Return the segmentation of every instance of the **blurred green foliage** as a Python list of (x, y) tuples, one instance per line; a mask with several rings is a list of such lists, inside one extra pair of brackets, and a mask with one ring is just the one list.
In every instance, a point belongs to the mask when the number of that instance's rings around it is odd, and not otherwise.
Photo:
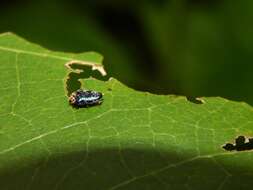
[(253, 0), (240, 1), (230, 0), (213, 1), (187, 0), (171, 0), (122, 1), (110, 0), (106, 1), (92, 0), (81, 2), (77, 1), (57, 0), (46, 1), (41, 0), (33, 1), (9, 1), (1, 4), (0, 23), (0, 32), (11, 31), (31, 41), (53, 50), (73, 52), (96, 51), (104, 55), (105, 59), (104, 63), (109, 74), (128, 85), (137, 89), (158, 93), (170, 93), (191, 96), (220, 96), (235, 100), (245, 101), (253, 105), (253, 89), (251, 88), (253, 67), (252, 61), (253, 57), (253, 27), (252, 23), (253, 15)]

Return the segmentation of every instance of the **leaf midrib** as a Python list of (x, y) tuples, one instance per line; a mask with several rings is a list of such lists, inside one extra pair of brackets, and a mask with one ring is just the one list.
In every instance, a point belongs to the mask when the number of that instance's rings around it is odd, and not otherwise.
[(24, 54), (33, 55), (41, 57), (48, 57), (62, 60), (66, 61), (70, 61), (74, 59), (71, 58), (58, 56), (56, 55), (52, 55), (45, 53), (39, 53), (31, 51), (22, 50), (13, 48), (8, 48), (1, 46), (0, 45), (0, 50), (5, 51), (11, 52)]

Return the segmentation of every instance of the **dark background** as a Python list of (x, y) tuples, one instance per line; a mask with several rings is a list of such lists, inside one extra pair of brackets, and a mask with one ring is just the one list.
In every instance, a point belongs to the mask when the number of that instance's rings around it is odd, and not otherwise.
[(111, 0), (104, 1), (98, 0), (92, 0), (80, 1), (54, 0), (48, 1), (44, 0), (28, 1), (6, 0), (0, 2), (0, 32), (10, 31), (52, 50), (72, 52), (96, 51), (104, 55), (104, 64), (109, 74), (127, 85), (136, 89), (161, 94), (175, 94), (195, 97), (200, 96), (219, 96), (238, 101), (245, 101), (253, 106), (253, 90), (252, 86), (253, 56), (253, 0), (163, 0), (129, 1)]

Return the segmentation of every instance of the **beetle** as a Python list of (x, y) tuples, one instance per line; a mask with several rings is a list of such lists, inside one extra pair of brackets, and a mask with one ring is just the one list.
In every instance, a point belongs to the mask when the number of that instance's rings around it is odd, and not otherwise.
[(69, 97), (69, 103), (74, 107), (80, 108), (83, 107), (88, 107), (96, 105), (100, 105), (103, 101), (103, 94), (99, 92), (91, 90), (87, 90), (79, 89), (78, 90), (72, 93)]

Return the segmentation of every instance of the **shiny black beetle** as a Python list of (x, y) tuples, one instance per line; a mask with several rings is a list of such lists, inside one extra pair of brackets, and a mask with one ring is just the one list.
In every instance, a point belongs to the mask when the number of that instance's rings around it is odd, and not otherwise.
[(74, 107), (80, 108), (83, 107), (88, 107), (101, 104), (103, 100), (102, 97), (103, 97), (102, 93), (96, 91), (86, 90), (78, 89), (80, 90), (78, 90), (74, 92), (70, 95), (69, 100), (70, 104)]

